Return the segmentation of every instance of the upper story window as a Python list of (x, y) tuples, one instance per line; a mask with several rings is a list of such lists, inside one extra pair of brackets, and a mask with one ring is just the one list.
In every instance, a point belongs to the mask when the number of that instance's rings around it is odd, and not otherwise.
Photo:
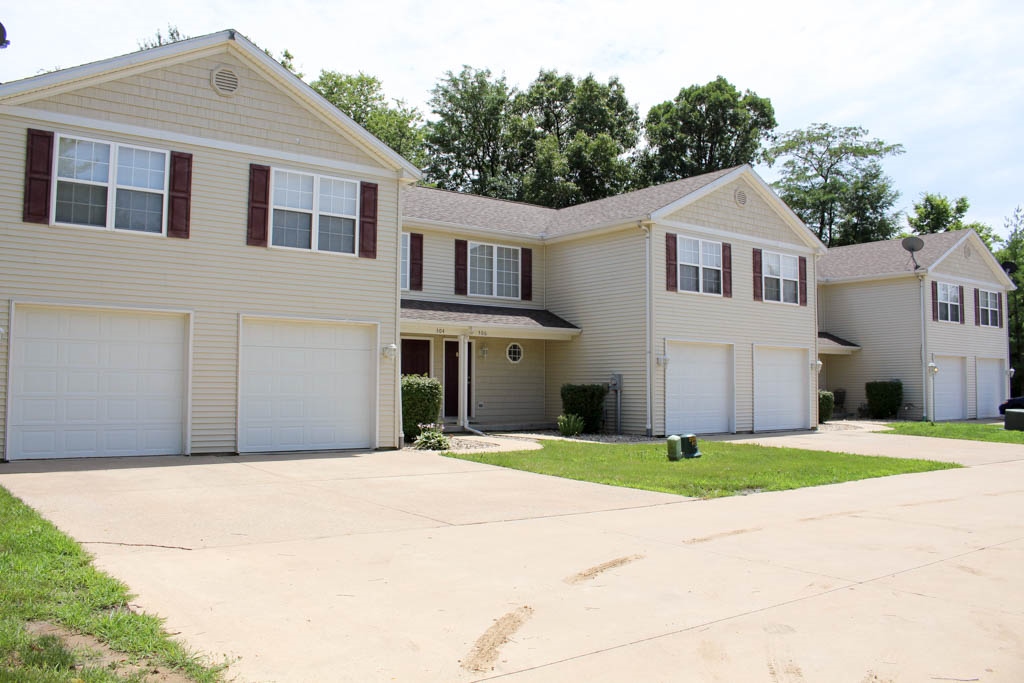
[[(979, 318), (980, 325), (987, 326), (998, 327), (1000, 323), (1000, 302), (996, 292), (991, 292), (983, 290), (979, 290), (978, 296)], [(940, 315), (941, 313), (941, 298), (940, 300)]]
[(938, 310), (938, 320), (943, 321), (958, 323), (962, 322), (962, 304), (960, 298), (960, 286), (939, 282), (937, 286)]
[(402, 290), (410, 290), (410, 233), (402, 233), (401, 238), (400, 282)]
[(276, 169), (273, 174), (271, 236), (271, 244), (275, 246), (350, 254), (356, 254), (359, 182), (324, 176)]
[(470, 242), (468, 247), (469, 259), (469, 295), (490, 296), (519, 299), (520, 295), (520, 248)]
[(776, 253), (765, 251), (762, 256), (763, 297), (765, 301), (773, 301), (792, 304), (800, 304), (799, 271), (799, 259), (795, 256)]
[(56, 223), (159, 234), (165, 234), (165, 224), (169, 152), (62, 135), (58, 136), (53, 215)]
[(681, 237), (677, 240), (678, 290), (722, 295), (722, 243), (714, 242)]

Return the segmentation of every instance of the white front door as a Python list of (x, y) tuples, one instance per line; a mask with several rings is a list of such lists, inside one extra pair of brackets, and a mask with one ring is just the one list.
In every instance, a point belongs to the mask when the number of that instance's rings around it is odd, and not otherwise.
[(1003, 359), (993, 359), (977, 358), (977, 418), (984, 418), (999, 417), (998, 406), (1006, 400), (1005, 390), (1006, 382)]
[(12, 328), (10, 418), (8, 430), (7, 458), (20, 459), (183, 454), (187, 357), (187, 328), (185, 315), (124, 310), (16, 305)]
[(934, 377), (935, 407), (935, 420), (948, 420), (963, 419), (967, 418), (966, 405), (966, 380), (965, 361), (964, 357), (936, 356), (934, 361), (939, 371)]
[(376, 328), (371, 325), (248, 318), (243, 318), (240, 353), (239, 424), (238, 448), (239, 452), (256, 452), (368, 448), (375, 444), (374, 435), (377, 397)]
[(733, 430), (733, 346), (723, 344), (713, 344), (669, 342), (667, 346), (666, 391), (666, 434), (696, 433), (701, 434), (729, 432)]
[(797, 429), (810, 428), (809, 383), (809, 358), (807, 349), (756, 346), (754, 353), (754, 431)]

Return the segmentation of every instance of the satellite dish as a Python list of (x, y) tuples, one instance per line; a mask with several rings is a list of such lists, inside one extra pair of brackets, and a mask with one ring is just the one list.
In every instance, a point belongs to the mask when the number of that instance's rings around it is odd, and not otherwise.
[(1000, 264), (1002, 269), (1009, 275), (1013, 275), (1019, 269), (1016, 263), (1012, 261), (1006, 261)]
[(924, 244), (923, 240), (919, 237), (915, 236), (911, 236), (904, 238), (901, 242), (901, 244), (904, 249), (912, 254), (915, 252), (919, 251), (923, 248)]
[(6, 48), (10, 43), (7, 39), (6, 34), (6, 30), (1, 22), (0, 24), (0, 49)]

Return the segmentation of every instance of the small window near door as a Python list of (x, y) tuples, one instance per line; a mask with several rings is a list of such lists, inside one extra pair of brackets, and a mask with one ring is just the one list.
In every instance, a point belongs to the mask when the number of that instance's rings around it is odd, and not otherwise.
[(523, 357), (523, 349), (521, 345), (517, 343), (510, 343), (506, 350), (506, 358), (512, 363), (519, 363)]

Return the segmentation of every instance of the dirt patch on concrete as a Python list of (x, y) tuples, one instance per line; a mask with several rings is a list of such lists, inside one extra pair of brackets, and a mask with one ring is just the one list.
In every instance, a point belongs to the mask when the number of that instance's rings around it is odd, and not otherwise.
[(533, 608), (527, 605), (506, 614), (496, 621), (476, 642), (461, 665), (466, 670), (476, 672), (484, 672), (492, 670), (500, 654), (500, 649), (534, 612)]
[(632, 555), (614, 559), (587, 569), (565, 579), (565, 583), (576, 584), (592, 579), (605, 571), (619, 567), (644, 558), (644, 555)]

